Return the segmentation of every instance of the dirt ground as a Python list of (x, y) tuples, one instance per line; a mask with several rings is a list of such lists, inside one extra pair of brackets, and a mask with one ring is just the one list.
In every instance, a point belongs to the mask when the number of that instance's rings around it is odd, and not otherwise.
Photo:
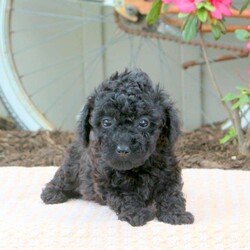
[[(31, 132), (18, 130), (13, 122), (10, 120), (0, 118), (0, 166), (25, 166), (29, 167), (36, 166), (59, 166), (62, 162), (65, 151), (74, 138), (74, 133), (61, 131), (48, 132), (48, 131)], [(225, 134), (220, 129), (220, 124), (216, 124), (212, 126), (208, 125), (204, 126), (194, 131), (182, 134), (176, 146), (176, 154), (179, 160), (180, 166), (184, 168), (210, 168), (233, 169), (237, 169), (250, 170), (250, 158), (247, 158), (238, 154), (236, 145), (232, 142), (228, 143), (224, 145), (220, 145), (219, 140)]]

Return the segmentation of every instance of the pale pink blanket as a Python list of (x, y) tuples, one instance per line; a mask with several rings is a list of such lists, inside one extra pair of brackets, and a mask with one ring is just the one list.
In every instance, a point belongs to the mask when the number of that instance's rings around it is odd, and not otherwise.
[(81, 200), (71, 200), (63, 204), (53, 205), (44, 205), (39, 197), (44, 184), (51, 179), (56, 169), (55, 167), (26, 168), (20, 167), (0, 167), (0, 249), (18, 249), (25, 250), (30, 249), (34, 250), (41, 249), (68, 249), (72, 250), (79, 249), (111, 249), (115, 250), (124, 249), (137, 249), (148, 250), (157, 249), (161, 250), (176, 249), (197, 249), (206, 250), (223, 249), (227, 250), (250, 249), (250, 172), (238, 171), (208, 170), (192, 169), (183, 171), (184, 190), (187, 200), (187, 209), (195, 215), (195, 223), (191, 225), (176, 226), (165, 224), (155, 220), (142, 227), (132, 227), (125, 222), (118, 221), (115, 213), (105, 206)]

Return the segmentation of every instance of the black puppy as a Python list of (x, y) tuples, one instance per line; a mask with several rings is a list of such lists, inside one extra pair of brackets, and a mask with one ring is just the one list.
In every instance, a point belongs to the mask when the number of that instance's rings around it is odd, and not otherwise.
[(185, 202), (182, 191), (182, 185), (181, 170), (178, 166), (174, 154), (174, 145), (179, 133), (179, 124), (176, 111), (167, 94), (160, 90), (158, 86), (154, 87), (147, 74), (138, 69), (126, 70), (120, 74), (116, 73), (102, 83), (88, 100), (80, 115), (76, 141), (70, 146), (63, 164), (58, 170), (53, 178), (46, 186), (41, 195), (42, 200), (48, 204), (64, 202), (70, 198), (79, 197), (88, 200), (92, 200), (102, 204), (106, 204), (115, 211), (119, 219), (126, 221), (133, 226), (140, 226), (151, 220), (156, 216), (161, 221), (172, 224), (188, 224), (193, 223), (194, 219), (193, 215), (185, 210)]

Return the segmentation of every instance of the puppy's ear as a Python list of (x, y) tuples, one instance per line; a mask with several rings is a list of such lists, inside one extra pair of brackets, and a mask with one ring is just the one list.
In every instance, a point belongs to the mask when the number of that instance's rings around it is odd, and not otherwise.
[(178, 116), (178, 112), (176, 108), (174, 107), (174, 103), (171, 101), (170, 96), (158, 88), (160, 87), (158, 85), (156, 90), (157, 94), (157, 98), (163, 111), (163, 125), (161, 135), (160, 134), (161, 139), (165, 138), (165, 141), (167, 138), (167, 144), (173, 147), (177, 139), (180, 134), (180, 126)]
[(90, 121), (91, 117), (91, 113), (93, 109), (94, 105), (94, 101), (95, 97), (94, 96), (90, 96), (87, 101), (87, 102), (81, 111), (79, 115), (78, 126), (78, 133), (80, 140), (85, 148), (86, 147), (87, 147), (89, 143), (89, 138), (92, 126), (91, 127)]

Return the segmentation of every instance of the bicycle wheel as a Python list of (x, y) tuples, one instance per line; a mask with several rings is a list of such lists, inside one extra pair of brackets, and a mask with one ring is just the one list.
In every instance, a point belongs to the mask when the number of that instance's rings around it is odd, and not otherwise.
[[(58, 127), (68, 128), (67, 125), (63, 126), (65, 116), (58, 116), (56, 122), (52, 117), (57, 113), (65, 113), (65, 107), (62, 103), (63, 99), (67, 103), (70, 98), (77, 102), (79, 102), (79, 95), (83, 90), (83, 86), (79, 83), (83, 76), (82, 70), (79, 66), (82, 64), (81, 41), (76, 41), (82, 30), (78, 29), (82, 27), (81, 18), (81, 9), (77, 3), (68, 3), (64, 1), (45, 1), (41, 4), (40, 1), (17, 1), (5, 0), (1, 2), (0, 12), (1, 10), (1, 53), (2, 57), (0, 69), (1, 69), (1, 97), (5, 106), (12, 116), (22, 128), (31, 130), (60, 128)], [(76, 103), (73, 108), (80, 109), (80, 102)], [(72, 48), (67, 53), (64, 49), (69, 46)], [(60, 88), (61, 83), (65, 88)], [(79, 34), (74, 34), (75, 30)]]
[[(212, 122), (225, 117), (222, 110), (215, 115), (210, 104), (212, 102), (218, 107), (219, 101), (214, 91), (207, 82), (206, 71), (204, 67), (200, 66), (187, 70), (183, 70), (182, 63), (191, 58), (200, 58), (200, 51), (198, 47), (183, 45), (159, 38), (155, 39), (142, 35), (136, 36), (132, 33), (124, 32), (115, 21), (112, 7), (104, 6), (104, 1), (50, 0), (2, 0), (0, 7), (1, 28), (0, 33), (0, 49), (2, 60), (0, 60), (0, 95), (5, 105), (13, 117), (22, 128), (31, 130), (59, 128), (73, 130), (76, 119), (76, 115), (81, 108), (85, 98), (102, 80), (117, 70), (122, 70), (126, 67), (138, 66), (147, 72), (153, 79), (167, 89), (176, 101), (182, 113), (182, 119), (186, 128), (191, 129), (197, 127), (203, 123)], [(231, 64), (224, 62), (215, 67), (220, 81), (226, 82), (227, 86), (234, 87), (237, 77), (232, 73)], [(123, 20), (131, 32), (137, 26), (144, 31), (143, 23), (129, 24)], [(180, 36), (170, 29), (169, 36), (175, 38)], [(218, 53), (214, 48), (209, 53), (214, 54)], [(246, 59), (241, 59), (243, 66)]]

